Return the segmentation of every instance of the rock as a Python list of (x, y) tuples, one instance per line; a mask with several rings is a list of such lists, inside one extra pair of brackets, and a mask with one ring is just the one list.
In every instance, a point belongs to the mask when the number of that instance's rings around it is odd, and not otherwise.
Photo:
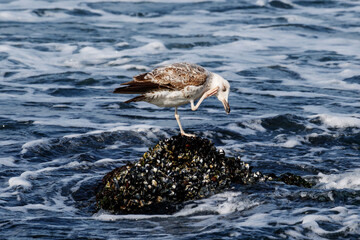
[(286, 174), (279, 177), (272, 175), (266, 176), (259, 172), (252, 172), (252, 167), (238, 158), (226, 157), (223, 149), (217, 150), (209, 140), (197, 137), (190, 138), (179, 135), (159, 142), (157, 145), (144, 154), (140, 160), (115, 169), (107, 174), (102, 181), (102, 186), (96, 197), (98, 207), (117, 214), (140, 213), (161, 214), (174, 212), (181, 208), (186, 201), (204, 198), (223, 191), (230, 188), (232, 184), (249, 184), (266, 181), (283, 181), (284, 183), (306, 187), (311, 187), (311, 184), (300, 177), (292, 174)]

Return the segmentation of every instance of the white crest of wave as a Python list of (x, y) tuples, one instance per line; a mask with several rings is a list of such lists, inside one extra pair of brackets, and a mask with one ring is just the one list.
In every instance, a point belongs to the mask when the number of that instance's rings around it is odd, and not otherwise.
[(33, 147), (41, 145), (45, 145), (49, 140), (50, 139), (39, 139), (31, 141), (30, 141), (24, 144), (23, 143), (21, 154), (25, 154), (28, 150), (29, 149), (33, 148)]
[(318, 116), (323, 123), (329, 127), (335, 128), (339, 128), (356, 127), (360, 128), (360, 118), (352, 116), (333, 115), (327, 114), (319, 114)]
[(20, 186), (25, 187), (23, 188), (28, 189), (32, 187), (32, 185), (30, 181), (28, 179), (32, 178), (36, 178), (39, 174), (46, 172), (53, 171), (59, 168), (56, 167), (48, 167), (34, 171), (26, 171), (22, 173), (19, 177), (11, 177), (8, 181), (8, 183), (10, 188)]
[(319, 177), (320, 177), (318, 186), (321, 188), (330, 189), (343, 189), (347, 188), (349, 189), (360, 190), (360, 168), (343, 173), (326, 175), (325, 174), (319, 173)]
[(13, 177), (8, 180), (8, 183), (10, 188), (14, 187), (21, 186), (25, 189), (28, 189), (32, 187), (32, 183), (31, 185), (30, 181), (26, 180), (26, 176), (21, 175), (20, 177)]

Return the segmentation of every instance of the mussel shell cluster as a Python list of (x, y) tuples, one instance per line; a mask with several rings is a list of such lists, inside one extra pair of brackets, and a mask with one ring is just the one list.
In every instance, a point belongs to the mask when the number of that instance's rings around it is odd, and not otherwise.
[[(212, 142), (207, 139), (196, 137), (185, 137), (180, 135), (161, 141), (155, 146), (145, 153), (139, 161), (125, 165), (115, 169), (106, 175), (102, 181), (102, 187), (96, 196), (98, 208), (101, 208), (117, 214), (140, 213), (170, 213), (176, 211), (186, 201), (204, 198), (223, 191), (227, 189), (233, 184), (246, 184), (269, 180), (282, 180), (274, 176), (266, 176), (259, 172), (251, 172), (252, 168), (238, 158), (226, 157), (223, 149), (217, 150)], [(295, 174), (291, 180), (296, 180)]]

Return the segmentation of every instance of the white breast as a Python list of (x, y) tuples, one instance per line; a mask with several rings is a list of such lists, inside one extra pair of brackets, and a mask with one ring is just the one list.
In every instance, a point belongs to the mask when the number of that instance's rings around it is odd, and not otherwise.
[(205, 88), (204, 86), (190, 86), (186, 87), (182, 90), (178, 91), (160, 90), (144, 94), (145, 98), (146, 96), (146, 101), (152, 104), (156, 105), (160, 107), (175, 107), (189, 103), (191, 100), (195, 100), (201, 97), (204, 92)]

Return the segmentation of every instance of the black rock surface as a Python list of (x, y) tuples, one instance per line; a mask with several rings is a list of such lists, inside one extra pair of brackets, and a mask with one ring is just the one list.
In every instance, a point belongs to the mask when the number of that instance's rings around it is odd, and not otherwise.
[(281, 181), (288, 184), (306, 187), (311, 187), (310, 183), (298, 176), (288, 173), (284, 174), (279, 177), (273, 175), (264, 175), (259, 172), (252, 172), (252, 168), (238, 158), (226, 157), (223, 150), (217, 150), (213, 144), (207, 139), (196, 137), (192, 138), (184, 137), (179, 135), (159, 142), (156, 146), (146, 152), (140, 160), (115, 169), (107, 174), (103, 179), (101, 188), (96, 197), (98, 209), (104, 209), (116, 214), (143, 213), (155, 214), (172, 213), (182, 207), (185, 201), (205, 198), (230, 188), (232, 184), (248, 184), (266, 181)]

